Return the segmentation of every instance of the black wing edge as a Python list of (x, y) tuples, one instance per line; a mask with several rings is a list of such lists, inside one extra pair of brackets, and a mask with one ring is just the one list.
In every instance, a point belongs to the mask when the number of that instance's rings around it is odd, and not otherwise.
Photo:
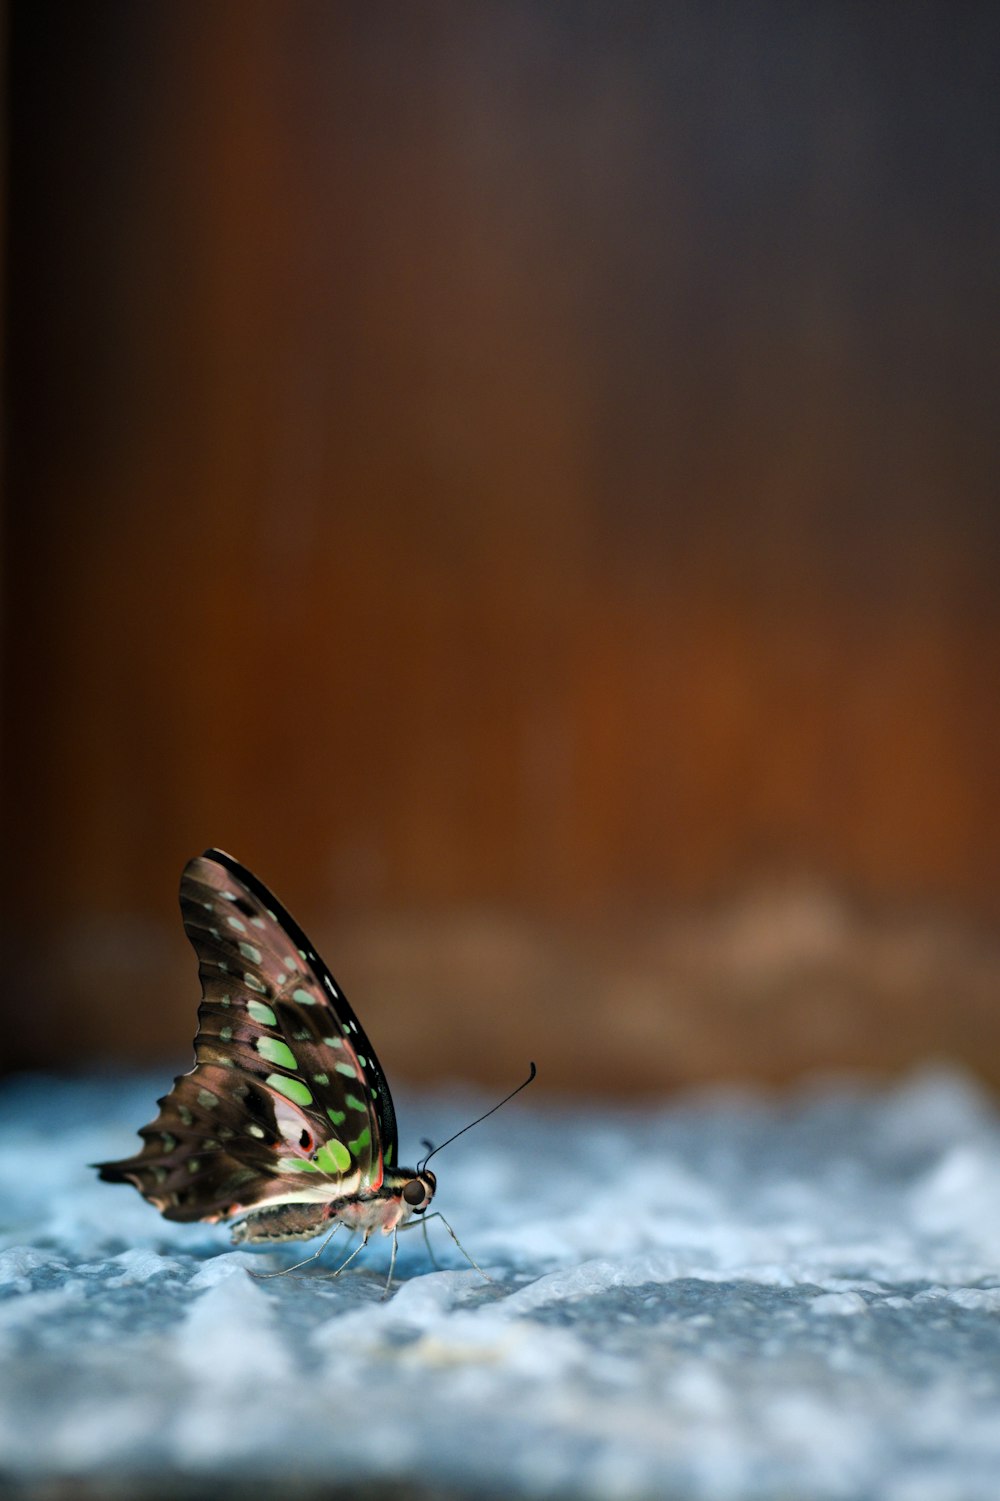
[[(226, 852), (213, 847), (205, 850), (201, 857), (220, 864), (249, 889), (263, 905), (273, 913), (299, 949), (304, 951), (321, 984), (328, 979), (335, 987), (335, 998), (331, 995), (331, 1002), (344, 1023), (353, 1023), (354, 1045), (374, 1068), (373, 1075), (383, 1158), (391, 1145), (391, 1168), (396, 1169), (398, 1165), (398, 1136), (395, 1110), (383, 1068), (343, 989), (317, 951), (313, 942), (269, 888), (246, 867)], [(327, 995), (330, 989), (324, 985)]]

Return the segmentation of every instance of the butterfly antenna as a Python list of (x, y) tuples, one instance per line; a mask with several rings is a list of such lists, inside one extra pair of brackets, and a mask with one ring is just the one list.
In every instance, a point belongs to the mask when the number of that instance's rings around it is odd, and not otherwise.
[(417, 1170), (418, 1174), (424, 1171), (429, 1160), (441, 1150), (469, 1130), (483, 1121), (498, 1110), (534, 1080), (537, 1072), (535, 1063), (531, 1061), (529, 1076), (507, 1095), (489, 1110), (454, 1134), (436, 1147), (431, 1148), (431, 1143), (425, 1140), (421, 1143), (429, 1149), (426, 1155), (418, 1165)]

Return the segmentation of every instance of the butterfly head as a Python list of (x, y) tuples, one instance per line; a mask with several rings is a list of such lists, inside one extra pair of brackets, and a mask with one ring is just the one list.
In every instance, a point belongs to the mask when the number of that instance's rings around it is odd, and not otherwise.
[(408, 1175), (401, 1188), (401, 1196), (411, 1214), (423, 1214), (429, 1206), (436, 1190), (436, 1174), (425, 1169)]

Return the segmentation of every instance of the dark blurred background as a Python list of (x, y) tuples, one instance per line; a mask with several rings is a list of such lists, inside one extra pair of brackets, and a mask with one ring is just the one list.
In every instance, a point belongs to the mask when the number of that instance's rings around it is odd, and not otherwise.
[(955, 1057), (1000, 1083), (998, 317), (1000, 8), (993, 4), (530, 0), (372, 4), (367, 0), (11, 0), (7, 7), (6, 468), (3, 550), (3, 897), (6, 1066), (68, 1066), (187, 1057), (198, 986), (175, 903), (186, 858), (216, 842), (259, 871), (319, 941), (395, 1077), (514, 1082), (533, 1055), (551, 1086), (628, 1092), (731, 1077), (778, 1080), (825, 1068), (901, 1069), (924, 1057)]

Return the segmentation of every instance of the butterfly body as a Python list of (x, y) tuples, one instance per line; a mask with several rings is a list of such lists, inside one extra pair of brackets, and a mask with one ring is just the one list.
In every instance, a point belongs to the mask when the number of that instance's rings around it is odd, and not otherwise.
[(385, 1075), (348, 1001), (305, 934), (262, 882), (229, 856), (213, 848), (187, 864), (180, 885), (184, 928), (198, 956), (202, 990), (195, 1064), (159, 1102), (160, 1114), (139, 1132), (144, 1146), (134, 1157), (97, 1165), (105, 1181), (132, 1183), (165, 1217), (178, 1221), (235, 1221), (233, 1241), (249, 1244), (307, 1239), (343, 1224), (366, 1238), (377, 1229), (388, 1235), (428, 1208), (437, 1186), (434, 1173), (398, 1167), (395, 1112)]
[[(403, 1169), (396, 1173), (387, 1173), (381, 1187), (376, 1191), (345, 1198), (340, 1197), (325, 1204), (304, 1203), (300, 1200), (278, 1203), (272, 1200), (266, 1208), (250, 1212), (239, 1219), (233, 1228), (232, 1237), (234, 1244), (249, 1244), (310, 1239), (339, 1225), (367, 1237), (377, 1230), (384, 1235), (391, 1235), (400, 1228), (416, 1213), (422, 1213), (429, 1207), (436, 1185), (434, 1173), (417, 1174), (416, 1170)], [(422, 1201), (415, 1205), (404, 1198), (404, 1191), (411, 1183), (418, 1183), (425, 1189)]]

